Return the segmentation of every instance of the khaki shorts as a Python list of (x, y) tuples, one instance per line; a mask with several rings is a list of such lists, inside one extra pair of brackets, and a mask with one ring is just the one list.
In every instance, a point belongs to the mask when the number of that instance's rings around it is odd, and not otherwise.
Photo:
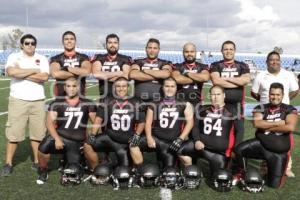
[(8, 119), (6, 125), (6, 135), (7, 139), (11, 142), (20, 142), (25, 140), (25, 134), (28, 123), (29, 127), (29, 136), (30, 140), (41, 141), (45, 135), (46, 130), (45, 123), (46, 114), (45, 110), (45, 100), (30, 101), (26, 101), (14, 98), (15, 97), (9, 97), (8, 114)]

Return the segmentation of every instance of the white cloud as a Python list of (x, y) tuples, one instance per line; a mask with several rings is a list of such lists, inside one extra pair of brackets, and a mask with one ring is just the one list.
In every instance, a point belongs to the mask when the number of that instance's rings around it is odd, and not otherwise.
[(277, 13), (275, 13), (273, 9), (270, 5), (266, 5), (261, 8), (255, 4), (255, 1), (251, 0), (236, 0), (239, 1), (241, 4), (241, 12), (236, 15), (241, 19), (241, 20), (249, 22), (253, 21), (256, 22), (268, 21), (269, 22), (275, 22), (279, 20), (280, 19)]

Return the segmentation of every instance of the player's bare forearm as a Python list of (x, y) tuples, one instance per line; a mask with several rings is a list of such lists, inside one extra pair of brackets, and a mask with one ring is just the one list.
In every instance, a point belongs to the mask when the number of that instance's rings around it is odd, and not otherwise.
[(176, 71), (172, 73), (172, 77), (174, 78), (177, 84), (185, 85), (188, 84), (192, 84), (194, 81), (190, 78), (183, 75), (181, 75), (179, 71)]
[(270, 122), (265, 120), (255, 120), (254, 118), (253, 123), (254, 127), (257, 128), (266, 130), (271, 128), (280, 127), (278, 126), (283, 126), (285, 125), (285, 121), (283, 120), (278, 121), (274, 122)]
[(9, 76), (16, 78), (24, 78), (33, 74), (39, 73), (41, 71), (38, 69), (22, 69), (18, 67), (8, 67), (6, 71)]
[(245, 75), (238, 77), (234, 77), (226, 78), (226, 82), (227, 81), (236, 85), (240, 86), (244, 86), (248, 84), (248, 82), (249, 84), (251, 80), (250, 75)]
[(55, 125), (56, 114), (54, 112), (50, 111), (47, 113), (46, 126), (49, 133), (55, 140), (60, 139), (60, 138), (56, 130)]
[(37, 74), (33, 74), (25, 78), (27, 80), (34, 81), (32, 82), (42, 83), (47, 81), (49, 76), (48, 73), (35, 73)]
[(89, 76), (91, 72), (89, 69), (84, 68), (72, 67), (68, 67), (68, 71), (73, 74), (79, 76)]
[(217, 78), (219, 79), (215, 79), (213, 80), (212, 78), (212, 81), (213, 85), (217, 85), (222, 87), (225, 88), (235, 88), (239, 87), (237, 85), (227, 81), (222, 78)]
[(154, 77), (150, 75), (144, 73), (138, 70), (131, 70), (130, 74), (129, 72), (129, 77), (134, 80), (143, 81), (150, 81), (154, 80)]
[(101, 128), (102, 122), (103, 121), (102, 118), (98, 117), (95, 117), (95, 118), (92, 128), (92, 132), (93, 134), (97, 134), (100, 128)]
[(170, 77), (171, 74), (169, 70), (165, 69), (161, 70), (153, 70), (145, 69), (144, 72), (149, 75), (153, 76), (154, 78), (161, 79), (165, 79), (169, 77)]
[(64, 80), (71, 77), (74, 77), (74, 74), (66, 71), (60, 70), (56, 71), (52, 71), (51, 73), (51, 76), (56, 79), (62, 79)]
[(138, 123), (137, 127), (136, 128), (136, 132), (138, 135), (142, 135), (140, 134), (144, 131), (145, 127), (145, 123), (144, 122), (142, 123)]
[(267, 130), (270, 131), (271, 131), (283, 133), (287, 133), (295, 131), (297, 124), (298, 119), (298, 115), (296, 114), (291, 114), (287, 115), (285, 122), (285, 125), (284, 125), (273, 127)]
[(205, 70), (204, 72), (198, 73), (189, 73), (187, 74), (188, 76), (189, 77), (193, 80), (197, 82), (205, 82), (209, 80), (210, 78), (209, 72)]

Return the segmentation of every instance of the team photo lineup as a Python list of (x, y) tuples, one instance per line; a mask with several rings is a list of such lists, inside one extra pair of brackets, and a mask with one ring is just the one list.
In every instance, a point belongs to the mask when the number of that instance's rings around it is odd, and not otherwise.
[[(134, 58), (118, 53), (120, 40), (119, 35), (112, 33), (107, 35), (105, 41), (107, 53), (95, 55), (91, 57), (76, 51), (76, 34), (70, 30), (62, 33), (63, 52), (48, 59), (44, 56), (35, 52), (38, 42), (37, 38), (31, 34), (24, 34), (20, 40), (20, 51), (9, 55), (5, 68), (6, 75), (11, 78), (7, 118), (5, 133), (7, 139), (4, 165), (1, 172), (1, 177), (14, 176), (14, 158), (18, 146), (25, 138), (27, 129), (33, 157), (31, 169), (36, 170), (36, 177), (30, 177), (39, 185), (46, 185), (51, 176), (51, 171), (58, 170), (62, 174), (57, 182), (63, 185), (79, 185), (86, 181), (94, 185), (111, 185), (114, 190), (133, 188), (150, 188), (159, 187), (173, 190), (188, 189), (199, 189), (201, 182), (217, 192), (229, 192), (234, 186), (250, 193), (261, 193), (268, 187), (280, 189), (288, 181), (287, 177), (295, 177), (292, 167), (294, 141), (293, 134), (298, 122), (298, 110), (289, 102), (299, 94), (299, 86), (297, 78), (293, 73), (281, 68), (280, 54), (275, 51), (269, 52), (266, 58), (267, 69), (251, 79), (249, 66), (243, 62), (235, 60), (236, 46), (234, 41), (226, 40), (220, 46), (223, 59), (208, 65), (196, 60), (197, 46), (190, 42), (183, 44), (182, 53), (185, 60), (181, 63), (173, 63), (159, 58), (160, 42), (157, 38), (149, 38), (145, 45), (146, 58)], [(245, 127), (245, 87), (251, 83), (251, 95), (258, 103), (252, 110), (253, 138), (244, 139)], [(99, 88), (96, 101), (87, 96), (87, 82), (91, 79), (96, 79)], [(44, 83), (53, 79), (53, 99), (46, 103)], [(58, 169), (50, 169), (49, 164), (54, 153), (60, 156)], [(204, 160), (208, 163), (209, 173), (205, 175), (197, 160)], [(249, 165), (250, 160), (258, 160), (259, 167)], [(145, 157), (149, 154), (154, 154), (150, 162)], [(210, 88), (204, 92), (205, 86)]]

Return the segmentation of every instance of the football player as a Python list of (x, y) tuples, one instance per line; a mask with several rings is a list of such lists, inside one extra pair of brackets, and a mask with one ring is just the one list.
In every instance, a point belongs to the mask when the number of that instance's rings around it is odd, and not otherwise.
[(230, 111), (231, 107), (227, 107), (224, 101), (226, 97), (225, 98), (225, 93), (223, 88), (219, 86), (215, 85), (210, 88), (210, 93), (211, 105), (205, 105), (196, 111), (195, 120), (195, 125), (192, 131), (192, 135), (195, 142), (191, 141), (186, 142), (178, 152), (179, 155), (182, 155), (183, 164), (187, 166), (192, 164), (192, 159), (203, 158), (209, 162), (210, 169), (211, 175), (218, 170), (226, 168), (229, 160), (234, 143), (233, 127), (234, 121), (233, 114), (231, 110)]
[(175, 69), (172, 73), (172, 77), (176, 80), (178, 87), (178, 95), (183, 97), (183, 99), (189, 102), (194, 106), (201, 104), (202, 96), (202, 91), (203, 83), (209, 80), (210, 77), (207, 65), (196, 62), (196, 52), (197, 52), (195, 44), (188, 42), (183, 47), (183, 51), (184, 61), (183, 63), (179, 63), (175, 65)]
[[(129, 99), (127, 95), (128, 91), (129, 83), (127, 79), (123, 77), (119, 77), (115, 82), (113, 86), (115, 91), (114, 97), (108, 97), (104, 103), (98, 107), (97, 114), (92, 132), (84, 148), (85, 155), (92, 169), (93, 169), (97, 166), (99, 161), (97, 152), (115, 152), (118, 160), (118, 164), (124, 166), (129, 166), (128, 153), (128, 146), (132, 143), (136, 143), (139, 139), (139, 135), (143, 132), (145, 124), (145, 114), (139, 110), (139, 102), (133, 98)], [(103, 125), (105, 125), (105, 130), (101, 133), (98, 134), (99, 128)]]
[(55, 56), (50, 59), (50, 72), (52, 77), (56, 79), (56, 84), (54, 90), (54, 95), (63, 99), (65, 94), (64, 85), (64, 81), (70, 77), (74, 77), (80, 81), (80, 91), (79, 95), (85, 95), (85, 88), (86, 78), (91, 72), (91, 64), (87, 55), (80, 53), (75, 51), (76, 43), (76, 34), (71, 31), (66, 31), (62, 36), (62, 41), (64, 48), (64, 52)]
[(138, 168), (143, 162), (143, 157), (142, 152), (147, 152), (156, 151), (158, 156), (162, 159), (163, 167), (174, 166), (177, 157), (176, 153), (188, 136), (193, 126), (193, 110), (192, 105), (188, 102), (177, 99), (176, 96), (177, 87), (176, 82), (173, 78), (169, 77), (163, 81), (163, 98), (148, 106), (146, 117), (145, 132), (146, 136), (142, 136), (138, 144), (130, 146), (130, 152), (134, 163)]
[(99, 93), (104, 96), (111, 95), (112, 93), (112, 85), (115, 80), (120, 77), (124, 77), (128, 79), (128, 75), (130, 70), (130, 68), (132, 61), (131, 57), (124, 55), (118, 53), (120, 41), (118, 36), (115, 34), (109, 34), (106, 38), (106, 46), (107, 54), (99, 54), (95, 55), (92, 59), (92, 66), (93, 76), (97, 79), (99, 79)]
[[(235, 151), (240, 164), (240, 168), (246, 170), (246, 162), (244, 162), (244, 158), (262, 159), (267, 161), (267, 185), (276, 188), (280, 187), (284, 184), (285, 172), (288, 162), (290, 154), (290, 150), (293, 145), (293, 136), (292, 132), (295, 131), (298, 117), (297, 113), (297, 109), (290, 105), (282, 103), (284, 92), (284, 86), (280, 83), (273, 83), (270, 85), (269, 96), (269, 103), (256, 106), (253, 111), (253, 124), (256, 129), (255, 138), (243, 142), (235, 148)], [(242, 170), (235, 177), (238, 182), (242, 175)]]
[(83, 143), (86, 138), (87, 128), (89, 119), (94, 122), (97, 107), (92, 101), (79, 97), (80, 84), (78, 82), (75, 77), (71, 77), (66, 79), (64, 88), (66, 95), (64, 99), (55, 99), (49, 106), (49, 112), (48, 110), (46, 125), (49, 133), (42, 141), (39, 146), (38, 158), (39, 162), (39, 171), (38, 169), (39, 176), (37, 182), (39, 184), (45, 183), (48, 178), (48, 163), (50, 158), (50, 154), (64, 154), (68, 164), (76, 164), (80, 165), (82, 158), (82, 153)]
[(211, 78), (213, 85), (219, 85), (225, 89), (225, 102), (227, 106), (231, 106), (234, 112), (233, 114), (237, 116), (235, 123), (235, 146), (242, 142), (244, 133), (244, 125), (243, 112), (245, 100), (245, 87), (250, 81), (250, 72), (249, 68), (245, 63), (237, 61), (235, 59), (236, 46), (234, 42), (230, 41), (225, 41), (222, 45), (221, 51), (223, 55), (223, 60), (216, 62), (212, 63), (210, 71), (211, 73)]
[(146, 45), (146, 51), (147, 57), (142, 59), (136, 59), (133, 64), (129, 75), (131, 79), (135, 80), (135, 96), (145, 102), (150, 102), (155, 99), (159, 99), (160, 95), (161, 84), (164, 79), (170, 77), (172, 69), (172, 62), (164, 60), (158, 58), (159, 53), (160, 49), (160, 41), (154, 38), (150, 38)]

